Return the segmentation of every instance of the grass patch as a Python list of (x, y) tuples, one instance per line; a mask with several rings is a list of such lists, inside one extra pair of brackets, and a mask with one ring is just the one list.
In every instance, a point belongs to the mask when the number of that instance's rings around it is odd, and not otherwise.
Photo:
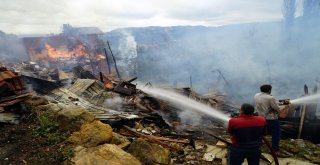
[(65, 146), (65, 147), (60, 148), (55, 151), (50, 153), (49, 156), (51, 160), (52, 161), (61, 162), (69, 158), (72, 158), (74, 155), (74, 151), (69, 147)]
[(41, 158), (44, 160), (39, 160), (40, 162), (44, 161), (45, 162), (49, 162), (53, 163), (62, 162), (65, 160), (74, 156), (74, 152), (71, 145), (66, 145), (65, 140), (69, 137), (69, 133), (68, 132), (64, 132), (59, 129), (59, 125), (55, 119), (53, 113), (45, 112), (37, 114), (37, 122), (38, 126), (33, 130), (33, 134), (40, 140), (40, 144), (45, 147), (49, 149), (46, 152), (46, 154), (42, 154)]
[(66, 140), (68, 136), (68, 134), (60, 131), (58, 123), (54, 120), (54, 116), (52, 113), (48, 113), (47, 112), (39, 114), (38, 114), (37, 118), (39, 126), (34, 129), (34, 134), (39, 137), (43, 138), (43, 140), (42, 144), (48, 146), (58, 144)]

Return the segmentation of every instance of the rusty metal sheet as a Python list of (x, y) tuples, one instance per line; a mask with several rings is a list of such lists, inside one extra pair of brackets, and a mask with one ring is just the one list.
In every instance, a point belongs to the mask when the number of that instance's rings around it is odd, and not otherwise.
[(0, 107), (4, 107), (13, 105), (22, 101), (26, 99), (24, 98), (20, 98), (13, 100), (2, 103), (0, 103)]
[(19, 76), (18, 74), (12, 71), (4, 71), (0, 72), (0, 82), (5, 80), (15, 78)]
[(24, 93), (26, 94), (22, 94), (17, 96), (8, 97), (4, 99), (0, 100), (0, 104), (1, 103), (14, 100), (17, 99), (23, 98), (24, 99), (27, 97), (32, 95), (32, 93)]

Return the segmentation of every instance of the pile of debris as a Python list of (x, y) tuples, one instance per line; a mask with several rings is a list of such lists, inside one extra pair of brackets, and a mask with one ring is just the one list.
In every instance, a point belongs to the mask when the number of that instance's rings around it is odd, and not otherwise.
[(4, 67), (0, 67), (0, 121), (3, 122), (13, 122), (13, 123), (17, 122), (17, 116), (16, 114), (10, 112), (16, 112), (20, 113), (25, 110), (26, 110), (23, 102), (27, 97), (31, 95), (31, 93), (26, 92), (24, 83), (22, 80), (21, 75)]
[[(49, 139), (44, 143), (53, 146), (63, 146), (61, 151), (73, 153), (63, 157), (60, 162), (80, 164), (86, 162), (96, 162), (96, 164), (193, 164), (227, 164), (227, 147), (229, 138), (223, 126), (214, 119), (203, 115), (194, 115), (185, 121), (181, 115), (184, 111), (166, 101), (151, 96), (138, 89), (136, 84), (132, 84), (135, 78), (126, 81), (117, 79), (112, 76), (100, 74), (100, 78), (81, 67), (75, 67), (73, 71), (74, 77), (69, 78), (70, 84), (63, 85), (42, 91), (42, 97), (33, 96), (26, 101), (28, 109), (34, 114), (40, 115), (39, 119), (45, 118), (40, 127), (35, 129), (39, 137)], [(6, 105), (10, 102), (14, 102), (9, 109), (13, 110), (12, 106), (22, 102), (30, 94), (25, 92), (24, 86), (12, 87), (11, 83), (22, 82), (18, 74), (10, 72), (11, 76), (2, 76), (0, 89), (6, 92), (1, 92), (1, 100), (8, 100), (8, 98), (15, 98), (8, 101), (0, 102), (0, 105)], [(223, 95), (200, 95), (188, 88), (172, 89), (176, 92), (226, 113), (237, 110), (237, 106), (227, 104)], [(317, 159), (311, 159), (313, 155), (319, 157), (318, 146), (313, 146), (313, 150), (304, 152), (304, 155), (297, 158), (315, 163), (319, 163)], [(299, 160), (293, 159), (296, 152), (290, 143), (283, 156), (291, 158), (280, 159), (280, 164), (292, 161), (299, 162)], [(264, 150), (263, 163), (274, 163), (269, 151)], [(43, 114), (50, 116), (49, 128), (41, 129), (49, 120)], [(42, 82), (38, 81), (38, 86), (47, 86)], [(6, 109), (10, 106), (0, 106)], [(39, 104), (39, 100), (45, 100)], [(11, 100), (20, 100), (16, 102)]]

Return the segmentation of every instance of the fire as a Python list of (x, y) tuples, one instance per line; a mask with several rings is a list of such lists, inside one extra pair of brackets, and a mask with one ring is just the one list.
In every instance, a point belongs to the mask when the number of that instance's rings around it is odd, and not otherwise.
[(47, 53), (48, 57), (53, 59), (60, 58), (67, 58), (83, 56), (87, 56), (90, 54), (88, 53), (87, 52), (85, 46), (82, 44), (80, 44), (76, 46), (71, 50), (67, 50), (69, 49), (66, 47), (60, 47), (59, 50), (58, 50), (49, 44), (47, 43), (45, 43), (45, 48), (47, 49)]
[(100, 54), (97, 54), (96, 57), (97, 62), (98, 61), (106, 59), (106, 57)]

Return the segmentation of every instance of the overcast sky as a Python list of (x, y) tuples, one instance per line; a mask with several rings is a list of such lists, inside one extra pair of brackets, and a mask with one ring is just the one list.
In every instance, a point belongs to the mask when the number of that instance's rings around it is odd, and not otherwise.
[(35, 34), (58, 33), (61, 31), (61, 25), (67, 23), (73, 26), (85, 27), (86, 26), (96, 26), (105, 32), (116, 28), (127, 27), (162, 26), (191, 25), (217, 26), (231, 24), (253, 22), (280, 21), (282, 18), (281, 10), (282, 0), (1, 0), (0, 11), (0, 29), (6, 33), (25, 34)]

